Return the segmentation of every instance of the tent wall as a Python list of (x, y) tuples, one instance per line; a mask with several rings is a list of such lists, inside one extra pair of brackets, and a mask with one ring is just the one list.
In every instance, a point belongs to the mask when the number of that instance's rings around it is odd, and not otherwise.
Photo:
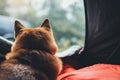
[(89, 65), (97, 63), (107, 63), (120, 64), (120, 0), (84, 0), (85, 5), (86, 21), (86, 33), (85, 48), (83, 52), (79, 57), (80, 62), (81, 62), (85, 65)]

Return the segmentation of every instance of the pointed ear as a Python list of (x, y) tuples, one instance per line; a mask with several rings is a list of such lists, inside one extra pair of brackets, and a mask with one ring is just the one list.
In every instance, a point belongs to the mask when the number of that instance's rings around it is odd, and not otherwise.
[(16, 20), (15, 22), (14, 29), (14, 34), (16, 38), (17, 36), (17, 35), (20, 29), (24, 28), (24, 27), (20, 22)]
[(49, 20), (47, 19), (45, 19), (41, 26), (42, 27), (43, 27), (48, 30), (51, 28), (50, 25)]

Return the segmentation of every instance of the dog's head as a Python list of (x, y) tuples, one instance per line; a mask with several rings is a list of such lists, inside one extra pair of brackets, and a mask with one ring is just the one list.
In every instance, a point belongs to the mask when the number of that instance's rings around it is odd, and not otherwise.
[(46, 19), (42, 24), (40, 27), (34, 28), (25, 28), (19, 21), (15, 21), (15, 31), (14, 29), (15, 37), (15, 41), (11, 49), (11, 51), (15, 51), (19, 49), (23, 49), (34, 50), (32, 49), (37, 50), (41, 50), (46, 51), (52, 54), (55, 54), (57, 50), (57, 46), (53, 35), (53, 32), (48, 19)]

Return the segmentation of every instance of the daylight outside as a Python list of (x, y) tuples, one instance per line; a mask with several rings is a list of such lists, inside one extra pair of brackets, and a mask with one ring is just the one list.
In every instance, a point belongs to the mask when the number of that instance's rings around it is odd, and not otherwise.
[(50, 23), (52, 27), (57, 45), (59, 46), (59, 51), (62, 51), (68, 48), (73, 45), (77, 45), (84, 46), (85, 32), (85, 22), (84, 5), (83, 0), (0, 0), (0, 36), (2, 36), (5, 38), (14, 42), (14, 31), (13, 33), (14, 22), (16, 19), (23, 23), (25, 27), (29, 27), (28, 28), (32, 27), (36, 27), (40, 26), (40, 25), (46, 18), (50, 20)]

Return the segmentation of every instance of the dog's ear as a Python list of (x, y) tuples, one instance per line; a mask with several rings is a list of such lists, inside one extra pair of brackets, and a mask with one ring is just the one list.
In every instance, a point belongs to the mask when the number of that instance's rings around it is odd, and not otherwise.
[(51, 28), (50, 23), (48, 19), (45, 19), (41, 26), (42, 28), (43, 26), (46, 30), (50, 30)]
[(14, 29), (14, 34), (15, 38), (16, 38), (19, 32), (23, 27), (24, 29), (24, 27), (20, 22), (16, 20), (15, 22)]

